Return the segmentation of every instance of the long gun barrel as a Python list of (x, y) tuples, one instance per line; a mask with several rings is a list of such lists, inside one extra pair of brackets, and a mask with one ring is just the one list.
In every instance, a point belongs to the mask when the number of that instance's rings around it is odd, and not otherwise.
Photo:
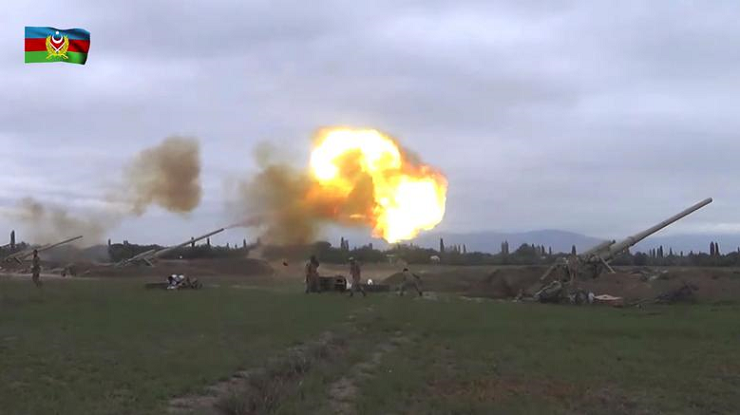
[(661, 222), (643, 231), (629, 237), (612, 245), (609, 249), (610, 258), (618, 254), (641, 241), (651, 235), (698, 210), (712, 202), (712, 198), (708, 198), (700, 202)]
[(75, 237), (71, 238), (52, 244), (48, 244), (41, 247), (37, 248), (37, 252), (42, 252), (51, 249), (55, 247), (75, 241), (80, 239), (84, 236), (80, 235)]
[(47, 244), (40, 247), (34, 248), (29, 248), (25, 250), (11, 254), (1, 259), (4, 261), (13, 260), (19, 262), (27, 258), (32, 255), (34, 250), (40, 253), (58, 246), (72, 242), (80, 239), (84, 237), (81, 235), (71, 238), (52, 244)]
[(210, 232), (206, 234), (193, 239), (191, 239), (180, 244), (170, 247), (162, 249), (158, 251), (154, 252), (153, 257), (160, 257), (165, 254), (177, 249), (199, 241), (224, 231), (226, 228), (220, 228), (220, 229)]
[(114, 267), (119, 267), (123, 266), (140, 261), (145, 261), (153, 255), (157, 251), (154, 249), (152, 249), (136, 255), (130, 258), (125, 259), (120, 261), (113, 264)]
[(614, 240), (607, 240), (593, 247), (580, 255), (584, 258), (586, 258), (590, 257), (590, 256), (606, 250), (611, 246), (617, 242)]
[(159, 250), (150, 250), (139, 254), (133, 257), (118, 262), (114, 265), (118, 267), (136, 263), (144, 263), (148, 265), (153, 265), (150, 260), (160, 257), (172, 251), (207, 238), (211, 236), (219, 233), (225, 230), (227, 228), (221, 228), (196, 238), (190, 239), (184, 242), (174, 246), (163, 248)]

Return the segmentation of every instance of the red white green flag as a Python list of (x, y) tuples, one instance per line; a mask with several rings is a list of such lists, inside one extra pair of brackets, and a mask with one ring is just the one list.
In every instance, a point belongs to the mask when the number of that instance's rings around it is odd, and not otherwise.
[(25, 63), (64, 62), (84, 65), (86, 61), (90, 45), (90, 33), (86, 30), (77, 28), (71, 29), (58, 29), (50, 27), (25, 27)]

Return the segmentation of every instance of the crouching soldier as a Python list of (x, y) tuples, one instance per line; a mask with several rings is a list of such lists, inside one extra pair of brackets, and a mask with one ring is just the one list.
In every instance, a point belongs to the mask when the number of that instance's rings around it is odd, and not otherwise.
[(305, 269), (306, 273), (305, 279), (306, 285), (306, 293), (319, 291), (319, 276), (318, 271), (319, 263), (315, 255), (312, 255), (309, 261), (306, 265)]
[(404, 268), (402, 274), (402, 281), (400, 286), (399, 295), (404, 296), (407, 285), (413, 285), (419, 296), (422, 296), (422, 291), (420, 287), (421, 283), (421, 278), (417, 274), (410, 272), (408, 268)]
[(360, 291), (365, 298), (366, 293), (361, 283), (361, 269), (359, 263), (353, 258), (349, 258), (350, 266), (350, 273), (352, 280), (352, 284), (350, 292), (350, 297), (352, 297), (356, 291)]

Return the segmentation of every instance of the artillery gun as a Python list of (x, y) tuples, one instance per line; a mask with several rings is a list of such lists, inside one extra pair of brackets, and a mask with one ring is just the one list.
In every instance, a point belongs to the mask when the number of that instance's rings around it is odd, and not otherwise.
[(14, 261), (18, 263), (18, 264), (22, 264), (22, 261), (33, 255), (34, 249), (39, 253), (49, 250), (58, 246), (66, 244), (83, 238), (84, 236), (80, 235), (75, 237), (51, 244), (42, 245), (42, 246), (34, 248), (29, 248), (6, 256), (2, 258), (2, 262), (7, 262)]
[[(7, 250), (10, 251), (8, 255), (13, 253), (12, 252), (13, 248), (11, 247), (11, 243), (7, 243), (7, 244), (0, 246), (0, 254), (1, 254), (8, 248)], [(2, 259), (4, 258), (0, 258), (0, 262)]]
[(175, 250), (194, 243), (224, 231), (227, 228), (221, 228), (201, 236), (186, 241), (177, 245), (160, 249), (153, 249), (139, 254), (127, 259), (118, 262), (114, 264), (115, 267), (119, 267), (131, 265), (140, 265), (153, 266), (156, 259), (166, 254)]
[(545, 281), (556, 271), (562, 272), (571, 280), (575, 278), (596, 278), (605, 270), (615, 273), (609, 264), (614, 258), (646, 238), (711, 203), (712, 197), (697, 203), (675, 215), (643, 231), (628, 237), (620, 241), (610, 240), (600, 243), (582, 254), (557, 262), (550, 267), (539, 280)]

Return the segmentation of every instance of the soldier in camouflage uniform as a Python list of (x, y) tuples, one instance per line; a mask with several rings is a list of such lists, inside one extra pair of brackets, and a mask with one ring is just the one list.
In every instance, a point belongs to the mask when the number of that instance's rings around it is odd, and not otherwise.
[(571, 282), (578, 277), (579, 267), (579, 261), (577, 255), (570, 255), (567, 260), (567, 266), (568, 282)]
[(319, 263), (315, 255), (311, 255), (310, 259), (305, 268), (306, 272), (305, 280), (306, 284), (306, 293), (319, 291), (319, 276), (318, 271)]
[(41, 287), (40, 274), (41, 267), (40, 264), (40, 259), (38, 255), (38, 251), (34, 249), (33, 253), (32, 268), (32, 279), (34, 283), (37, 287)]
[(409, 285), (413, 285), (419, 296), (423, 295), (421, 288), (420, 289), (421, 279), (419, 275), (410, 272), (408, 268), (404, 268), (402, 274), (402, 280), (399, 291), (399, 295), (403, 296), (405, 294), (406, 286)]
[(350, 297), (354, 297), (353, 296), (355, 292), (360, 291), (365, 298), (366, 293), (361, 283), (361, 269), (359, 263), (353, 258), (349, 258), (350, 266), (350, 273), (352, 280), (352, 284), (350, 292)]

